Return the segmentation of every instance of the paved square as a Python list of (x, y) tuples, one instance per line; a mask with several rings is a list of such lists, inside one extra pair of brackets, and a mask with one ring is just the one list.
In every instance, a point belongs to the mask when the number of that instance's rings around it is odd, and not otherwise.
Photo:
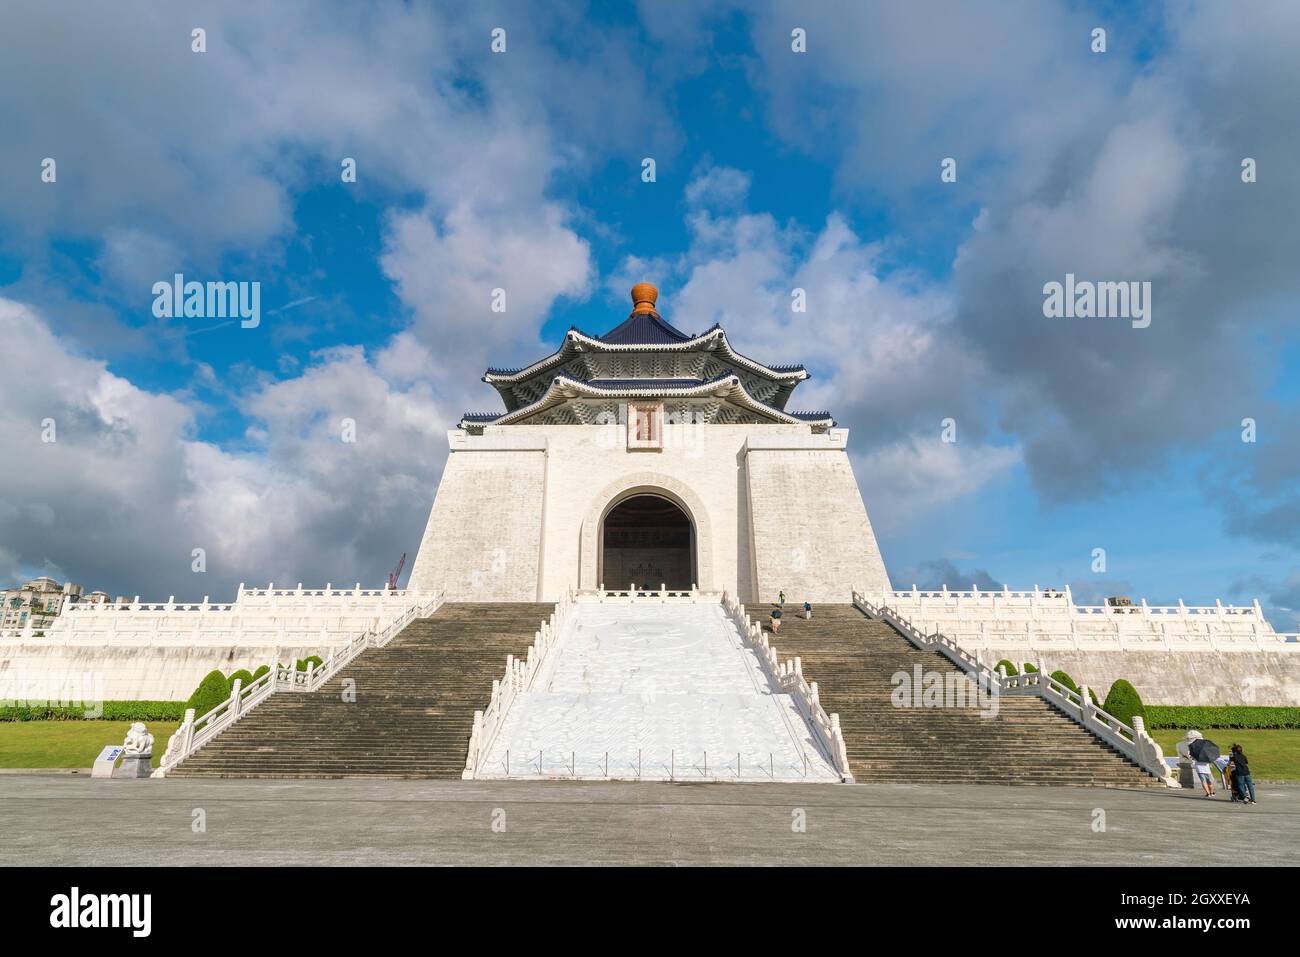
[[(972, 865), (988, 864), (1131, 865), (1294, 865), (1300, 863), (1300, 786), (1263, 786), (1258, 806), (1243, 807), (1178, 791), (975, 786), (712, 784), (346, 780), (91, 780), (85, 775), (0, 775), (0, 865), (394, 865), (509, 864)], [(1092, 830), (1097, 808), (1105, 813), (1106, 831)], [(197, 809), (206, 817), (205, 833), (191, 827)], [(793, 830), (801, 814), (807, 831)]]

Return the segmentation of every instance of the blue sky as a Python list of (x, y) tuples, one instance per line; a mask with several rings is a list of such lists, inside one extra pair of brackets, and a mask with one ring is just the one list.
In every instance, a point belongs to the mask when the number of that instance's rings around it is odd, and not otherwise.
[[(1300, 522), (1295, 250), (1300, 199), (1294, 180), (1297, 11), (1291, 3), (1251, 3), (1248, 17), (1206, 3), (810, 4), (774, 2), (502, 5), (464, 14), (432, 4), (381, 4), (366, 12), (309, 3), (46, 8), (17, 3), (0, 46), (0, 322), (14, 348), (0, 362), (6, 456), (0, 475), (0, 577), (52, 573), (116, 592), (223, 597), (239, 580), (378, 580), (418, 541), (457, 415), (497, 405), (480, 372), (546, 354), (570, 325), (601, 333), (626, 316), (631, 282), (656, 281), (663, 314), (689, 332), (721, 321), (741, 349), (768, 362), (806, 362), (815, 375), (791, 404), (831, 410), (851, 430), (855, 468), (895, 584), (1069, 584), (1082, 595), (1264, 602), (1276, 623), (1296, 631)], [(152, 316), (150, 286), (181, 271), (187, 278), (260, 281), (263, 317), (258, 329)], [(1044, 319), (1041, 285), (1071, 272), (1101, 280), (1151, 280), (1153, 326)], [(340, 417), (357, 419), (361, 440), (349, 448), (336, 436)], [(489, 290), (500, 285), (512, 297), (505, 317), (489, 312)], [(792, 287), (808, 289), (809, 314), (790, 315)], [(61, 428), (55, 449), (38, 442), (47, 415)], [(1255, 156), (1260, 180), (1242, 184), (1239, 162)], [(940, 183), (939, 162), (956, 157), (958, 182)], [(357, 159), (357, 183), (339, 181), (342, 157)], [(1240, 441), (1242, 418), (1258, 421), (1258, 443)], [(507, 52), (490, 53), (492, 28), (507, 29)], [(45, 156), (58, 160), (57, 183), (39, 181)], [(959, 424), (955, 446), (938, 441), (946, 417)], [(191, 572), (191, 548), (206, 549), (208, 572)], [(1090, 51), (1092, 28), (1107, 29), (1107, 52)], [(792, 28), (807, 30), (807, 53), (790, 50)], [(206, 28), (207, 52), (191, 51), (192, 27)], [(656, 159), (657, 182), (640, 180), (645, 156)], [(1107, 572), (1092, 572), (1093, 548), (1106, 549)]]

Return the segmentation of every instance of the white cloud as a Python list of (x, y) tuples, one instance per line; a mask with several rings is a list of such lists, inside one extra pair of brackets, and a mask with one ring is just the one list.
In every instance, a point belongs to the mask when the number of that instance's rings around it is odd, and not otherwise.
[[(439, 224), (427, 213), (407, 213), (392, 217), (381, 262), (386, 275), (395, 283), (401, 300), (414, 312), (413, 336), (428, 346), (436, 367), (428, 371), (449, 386), (464, 379), (465, 365), (486, 364), (489, 357), (500, 360), (542, 348), (536, 336), (543, 320), (560, 297), (580, 298), (587, 294), (593, 270), (589, 245), (566, 225), (563, 211), (555, 204), (543, 204), (528, 216), (504, 218), (459, 205)], [(492, 311), (495, 289), (505, 291), (505, 312)]]
[(914, 437), (870, 450), (854, 457), (856, 472), (869, 487), (863, 490), (869, 512), (878, 533), (889, 535), (906, 530), (909, 525), (942, 508), (975, 494), (991, 484), (1006, 479), (1021, 460), (1020, 448), (1013, 446), (984, 446), (942, 443), (937, 434), (930, 438)]
[[(0, 471), (0, 571), (74, 564), (84, 585), (131, 593), (228, 596), (238, 581), (379, 579), (394, 549), (415, 549), (446, 452), (443, 430), (451, 417), (425, 383), (394, 389), (376, 369), (401, 366), (394, 349), (380, 354), (372, 364), (358, 347), (319, 353), (299, 377), (265, 385), (248, 396), (243, 410), (252, 423), (244, 451), (230, 451), (192, 438), (196, 409), (172, 397), (140, 389), (96, 360), (73, 353), (28, 306), (0, 299), (0, 338), (26, 346), (0, 352), (0, 400), (8, 412), (0, 421), (6, 467)], [(191, 551), (198, 546), (207, 550), (208, 573), (199, 576), (190, 571)], [(356, 444), (341, 442), (342, 419), (356, 420)], [(57, 441), (41, 442), (42, 419), (54, 419)]]
[[(603, 29), (575, 52), (564, 40), (584, 24), (580, 6), (510, 12), (510, 56), (492, 57), (486, 43), (497, 14), (386, 2), (361, 9), (346, 3), (204, 4), (182, 8), (127, 3), (85, 6), (69, 31), (65, 12), (37, 3), (9, 10), (0, 40), (0, 114), (6, 117), (7, 149), (0, 153), (0, 220), (6, 245), (29, 262), (16, 293), (41, 314), (9, 302), (5, 318), (42, 358), (0, 383), (0, 398), (15, 410), (7, 427), (25, 443), (44, 406), (57, 409), (63, 442), (54, 449), (20, 446), (37, 469), (0, 478), (0, 501), (24, 506), (0, 511), (0, 539), (26, 567), (61, 558), (94, 584), (151, 591), (227, 591), (236, 577), (321, 579), (376, 571), (418, 540), (447, 447), (442, 433), (466, 407), (485, 403), (477, 367), (538, 348), (537, 329), (558, 298), (586, 296), (593, 272), (590, 249), (569, 222), (575, 213), (547, 195), (560, 171), (589, 168), (640, 135), (670, 156), (676, 136), (642, 69), (626, 57), (627, 30)], [(321, 187), (353, 191), (362, 203), (396, 203), (385, 229), (382, 265), (413, 321), (370, 355), (348, 347), (275, 359), (281, 382), (267, 373), (194, 364), (197, 386), (237, 397), (232, 379), (252, 378), (249, 395), (233, 400), (248, 424), (242, 440), (213, 445), (195, 438), (206, 411), (189, 397), (150, 393), (73, 349), (74, 340), (105, 354), (157, 350), (161, 340), (69, 301), (51, 249), (57, 239), (87, 241), (104, 286), (140, 293), (129, 323), (148, 322), (149, 286), (177, 271), (207, 271), (227, 257), (279, 269), (297, 196)], [(210, 548), (207, 584), (196, 586), (188, 570), (191, 547)], [(59, 161), (58, 184), (40, 184), (35, 163), (48, 154)], [(339, 443), (337, 419), (357, 419), (357, 445)], [(207, 30), (208, 53), (190, 52), (190, 29), (198, 22)], [(507, 289), (507, 313), (488, 312), (489, 294), (497, 286)], [(343, 156), (357, 159), (358, 184), (339, 183)], [(33, 504), (55, 511), (55, 531), (38, 529)], [(332, 302), (324, 276), (311, 293)], [(183, 339), (168, 354), (185, 362)]]
[[(790, 146), (835, 162), (842, 197), (880, 202), (916, 236), (964, 205), (980, 208), (976, 228), (958, 243), (949, 333), (964, 343), (968, 362), (988, 369), (987, 396), (1000, 402), (1001, 425), (1021, 440), (1032, 479), (1047, 499), (1089, 498), (1157, 473), (1173, 456), (1201, 450), (1241, 418), (1226, 409), (1260, 409), (1277, 376), (1271, 337), (1285, 329), (1300, 282), (1291, 251), (1300, 247), (1300, 179), (1276, 168), (1300, 148), (1300, 126), (1279, 121), (1300, 83), (1294, 38), (1300, 30), (1300, 6), (1279, 0), (1251, 4), (1249, 16), (1221, 4), (1170, 2), (1152, 11), (1128, 10), (1112, 27), (1108, 54), (1092, 55), (1087, 46), (1095, 15), (1069, 2), (1004, 5), (941, 0), (908, 4), (839, 5), (773, 0), (754, 13), (750, 31), (763, 64), (751, 74), (769, 95), (769, 122)], [(1123, 322), (1049, 322), (1042, 317), (1042, 285), (1068, 273), (1097, 280), (1150, 280), (1154, 305), (1152, 327), (1135, 331)], [(796, 20), (809, 31), (809, 54), (791, 56), (779, 26)], [(1243, 185), (1239, 164), (1248, 155), (1278, 173)], [(959, 161), (958, 183), (938, 185), (939, 160), (951, 156)], [(1139, 43), (1148, 40), (1149, 57), (1139, 61)]]

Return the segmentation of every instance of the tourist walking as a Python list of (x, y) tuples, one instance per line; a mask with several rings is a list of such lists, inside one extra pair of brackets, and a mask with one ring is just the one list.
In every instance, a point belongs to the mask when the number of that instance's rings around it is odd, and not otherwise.
[(804, 618), (809, 621), (812, 617), (812, 606), (806, 599), (803, 605)]
[(1176, 752), (1190, 764), (1193, 781), (1201, 785), (1207, 798), (1213, 797), (1213, 763), (1220, 755), (1220, 749), (1212, 742), (1204, 738), (1199, 731), (1189, 730), (1184, 738), (1176, 743)]
[(776, 634), (779, 630), (782, 615), (782, 611), (780, 607), (772, 609), (771, 616), (771, 631)]
[(1193, 766), (1195, 775), (1197, 779), (1202, 785), (1205, 797), (1212, 798), (1214, 793), (1212, 766), (1209, 762), (1196, 761)]
[(1242, 801), (1249, 804), (1256, 804), (1256, 795), (1248, 759), (1243, 750), (1239, 744), (1233, 744), (1230, 751), (1234, 768), (1233, 780)]
[(779, 605), (783, 607), (786, 600), (786, 596), (783, 590), (779, 592), (778, 601), (779, 599)]

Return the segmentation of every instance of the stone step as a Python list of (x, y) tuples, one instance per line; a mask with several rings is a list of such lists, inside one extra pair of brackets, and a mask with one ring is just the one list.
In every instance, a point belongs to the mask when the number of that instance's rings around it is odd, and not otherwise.
[[(315, 693), (283, 692), (274, 695), (169, 773), (179, 777), (221, 776), (242, 777), (459, 777), (463, 768), (475, 711), (488, 707), (493, 680), (503, 675), (507, 655), (523, 656), (554, 605), (541, 603), (455, 603), (442, 605), (432, 617), (412, 622), (384, 648), (366, 650)], [(345, 686), (355, 691), (356, 701), (343, 701)]]
[[(1020, 695), (999, 697), (997, 716), (981, 717), (978, 708), (894, 708), (892, 675), (900, 671), (912, 676), (914, 668), (960, 677), (958, 668), (938, 653), (917, 649), (887, 623), (870, 619), (852, 605), (817, 605), (811, 620), (803, 619), (797, 607), (788, 606), (777, 633), (768, 635), (782, 660), (799, 656), (804, 677), (818, 683), (821, 703), (827, 712), (838, 713), (851, 769), (858, 781), (1101, 784), (1108, 786), (1161, 786), (1154, 778), (1040, 698)], [(746, 610), (771, 632), (767, 607), (751, 606)]]

